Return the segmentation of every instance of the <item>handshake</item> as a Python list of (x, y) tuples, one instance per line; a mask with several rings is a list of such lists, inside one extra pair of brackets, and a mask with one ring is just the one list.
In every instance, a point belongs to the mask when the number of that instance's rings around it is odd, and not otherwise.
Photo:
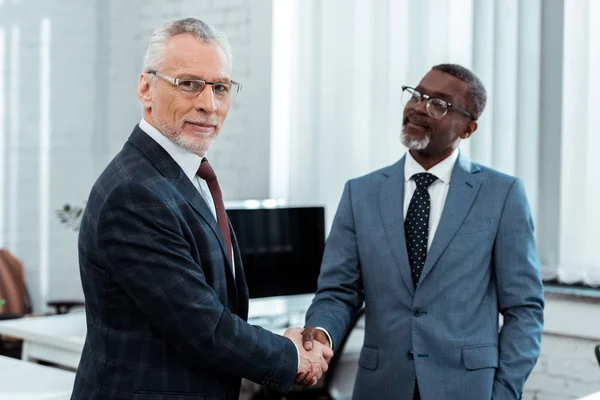
[(304, 328), (290, 328), (285, 331), (284, 336), (292, 340), (298, 349), (300, 360), (298, 374), (296, 378), (296, 383), (305, 386), (314, 386), (325, 372), (327, 371), (329, 362), (333, 355), (327, 335), (321, 330), (311, 327)]

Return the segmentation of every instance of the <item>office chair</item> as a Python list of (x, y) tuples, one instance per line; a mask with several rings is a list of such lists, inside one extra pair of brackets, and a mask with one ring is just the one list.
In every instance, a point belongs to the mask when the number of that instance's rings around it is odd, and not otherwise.
[[(16, 319), (34, 315), (33, 312), (31, 298), (25, 280), (23, 264), (8, 251), (4, 249), (0, 249), (0, 298), (3, 304), (0, 304), (0, 320)], [(0, 355), (3, 355), (16, 358), (21, 358), (22, 341), (0, 336)], [(43, 314), (44, 315), (62, 314), (68, 312), (71, 308), (85, 304), (80, 301), (62, 300), (48, 301), (47, 306), (55, 308), (54, 312)]]
[(284, 395), (272, 391), (266, 388), (262, 388), (253, 398), (253, 400), (279, 400), (283, 399), (290, 400), (349, 400), (351, 399), (358, 366), (357, 362), (346, 363), (341, 363), (344, 357), (346, 344), (353, 333), (360, 320), (364, 317), (365, 311), (363, 306), (356, 314), (350, 324), (350, 328), (335, 349), (334, 355), (330, 361), (328, 370), (322, 378), (322, 382), (319, 382), (315, 387), (307, 388), (294, 386), (290, 392)]
[(595, 346), (595, 354), (597, 361), (600, 367), (600, 344)]

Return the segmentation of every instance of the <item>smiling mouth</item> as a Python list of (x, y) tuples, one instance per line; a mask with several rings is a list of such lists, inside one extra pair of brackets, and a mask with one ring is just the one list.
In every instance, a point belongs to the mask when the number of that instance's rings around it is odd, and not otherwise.
[(201, 128), (212, 128), (216, 125), (205, 123), (199, 123), (188, 121), (186, 121), (190, 124)]
[(415, 127), (422, 129), (429, 129), (429, 127), (428, 126), (415, 123), (409, 120), (407, 120), (405, 124), (405, 125), (409, 125), (409, 124)]
[(425, 122), (417, 121), (412, 118), (414, 116), (405, 116), (403, 120), (403, 125), (405, 126), (409, 124), (415, 126), (413, 127), (418, 127), (424, 129), (430, 129), (430, 125), (429, 124)]
[(195, 132), (205, 134), (210, 133), (216, 130), (216, 125), (211, 124), (207, 123), (199, 123), (188, 121), (187, 122), (188, 124), (192, 126), (192, 128)]

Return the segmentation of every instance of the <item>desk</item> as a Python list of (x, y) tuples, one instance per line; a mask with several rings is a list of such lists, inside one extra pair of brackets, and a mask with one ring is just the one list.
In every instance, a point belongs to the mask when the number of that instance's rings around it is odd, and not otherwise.
[(251, 299), (249, 303), (249, 318), (297, 314), (301, 313), (303, 318), (314, 297), (314, 294), (303, 294), (301, 295), (297, 295), (283, 296), (263, 298)]
[(85, 313), (81, 311), (74, 311), (67, 314), (16, 319), (12, 320), (0, 321), (0, 334), (15, 337), (23, 340), (22, 361), (34, 361), (41, 360), (54, 363), (74, 369), (78, 366), (86, 335), (86, 326)]
[(304, 318), (314, 296), (312, 293), (307, 295), (295, 295), (274, 297), (251, 299), (249, 303), (248, 322), (253, 325), (257, 325), (276, 333), (282, 335), (287, 328), (304, 326)]
[(11, 358), (0, 356), (0, 399), (7, 400), (69, 400), (74, 383), (75, 373), (55, 368), (43, 366), (18, 360)]
[[(86, 335), (86, 323), (85, 314), (81, 309), (65, 314), (0, 321), (0, 334), (19, 338), (24, 341), (22, 359), (26, 361), (32, 361), (41, 360), (76, 369), (79, 363)], [(314, 296), (313, 294), (253, 299), (249, 302), (249, 323), (261, 326), (278, 334), (283, 334), (286, 328), (303, 326), (305, 314)], [(362, 337), (348, 342), (348, 351), (357, 357), (362, 345)]]

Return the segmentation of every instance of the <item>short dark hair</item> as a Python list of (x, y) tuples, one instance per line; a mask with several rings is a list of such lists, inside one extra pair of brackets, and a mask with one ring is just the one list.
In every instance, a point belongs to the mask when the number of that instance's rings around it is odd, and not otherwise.
[(478, 119), (483, 111), (485, 107), (487, 99), (487, 94), (482, 82), (472, 71), (458, 64), (440, 64), (433, 67), (432, 70), (440, 71), (451, 75), (465, 82), (468, 87), (468, 94), (470, 98), (470, 111), (473, 115), (474, 119)]

